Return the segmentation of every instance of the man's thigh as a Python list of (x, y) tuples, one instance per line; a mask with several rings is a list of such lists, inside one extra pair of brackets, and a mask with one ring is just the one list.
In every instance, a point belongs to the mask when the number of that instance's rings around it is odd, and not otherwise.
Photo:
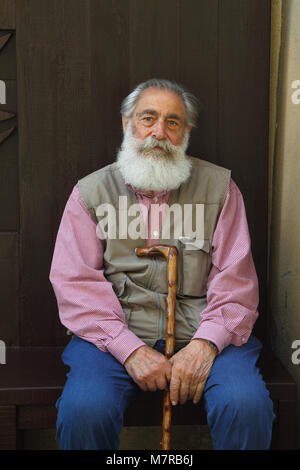
[(63, 352), (62, 357), (63, 361), (70, 369), (67, 375), (67, 380), (64, 388), (62, 397), (71, 397), (84, 403), (84, 401), (97, 404), (97, 402), (108, 403), (110, 402), (122, 412), (134, 398), (139, 389), (127, 372), (124, 366), (117, 361), (111, 354), (101, 351), (93, 344), (74, 336)]
[(265, 449), (269, 444), (271, 435), (272, 423), (274, 418), (273, 405), (264, 381), (256, 364), (261, 350), (261, 342), (252, 334), (247, 343), (240, 347), (228, 346), (215, 360), (204, 390), (204, 402), (207, 414), (207, 420), (217, 445), (235, 445), (239, 448), (248, 445), (258, 449), (261, 442)]
[(262, 391), (268, 395), (263, 379), (257, 366), (257, 362), (262, 346), (259, 340), (252, 334), (247, 343), (238, 347), (230, 345), (222, 351), (222, 352), (215, 360), (205, 386), (204, 393), (204, 399), (209, 402), (211, 397), (218, 397), (221, 393), (220, 399), (230, 398), (235, 399), (240, 396), (256, 394)]
[(262, 346), (260, 341), (252, 334), (244, 345), (238, 347), (231, 345), (225, 348), (220, 355), (216, 357), (211, 371), (206, 384), (205, 391), (217, 383), (229, 380), (238, 383), (247, 379), (253, 380), (259, 376), (260, 374), (256, 364), (260, 354)]

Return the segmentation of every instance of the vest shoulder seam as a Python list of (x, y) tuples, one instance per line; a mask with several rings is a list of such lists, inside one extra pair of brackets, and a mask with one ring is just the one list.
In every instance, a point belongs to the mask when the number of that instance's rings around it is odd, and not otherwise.
[(94, 177), (103, 176), (107, 173), (118, 171), (119, 169), (119, 168), (115, 161), (114, 163), (107, 165), (106, 166), (88, 174), (79, 179), (78, 181), (83, 181)]
[(231, 170), (224, 167), (208, 161), (196, 157), (190, 156), (189, 157), (196, 166), (201, 167), (211, 168), (211, 169), (219, 171), (226, 173), (231, 173)]

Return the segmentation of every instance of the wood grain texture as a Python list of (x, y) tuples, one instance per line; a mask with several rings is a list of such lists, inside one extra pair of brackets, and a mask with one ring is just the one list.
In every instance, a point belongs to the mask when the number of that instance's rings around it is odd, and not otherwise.
[(17, 446), (17, 441), (16, 420), (16, 406), (0, 406), (0, 450), (15, 450)]
[(79, 178), (115, 160), (122, 137), (119, 109), (121, 101), (135, 84), (152, 76), (172, 78), (184, 83), (203, 101), (204, 107), (190, 143), (191, 154), (230, 168), (245, 198), (255, 262), (259, 276), (262, 308), (264, 312), (266, 286), (267, 182), (267, 135), (268, 121), (269, 1), (223, 0), (147, 1), (141, 0), (106, 1), (102, 0), (69, 0), (41, 2), (37, 0), (25, 0), (17, 3), (16, 17), (17, 39), (18, 89), (19, 172), (20, 176), (22, 285), (21, 290), (21, 343), (25, 345), (52, 345), (65, 344), (68, 339), (58, 320), (56, 300), (49, 281), (49, 274), (54, 245), (59, 224), (67, 198)]
[(18, 233), (8, 232), (0, 233), (0, 299), (1, 303), (0, 326), (0, 339), (5, 342), (6, 347), (18, 344), (18, 336), (19, 332), (18, 328), (19, 308), (18, 302), (19, 288), (19, 238)]
[(15, 29), (15, 0), (0, 0), (0, 29)]
[(1, 36), (0, 37), (0, 53), (1, 51), (5, 45), (12, 35), (12, 33), (9, 33), (5, 34)]
[[(135, 251), (138, 256), (164, 256), (167, 263), (167, 281), (168, 291), (166, 301), (166, 334), (165, 355), (167, 359), (170, 359), (174, 353), (175, 343), (175, 314), (177, 285), (178, 263), (178, 252), (175, 246), (158, 244), (147, 247), (138, 247)], [(164, 391), (163, 401), (162, 424), (162, 437), (161, 446), (162, 450), (170, 450), (171, 446), (171, 435), (172, 407), (170, 397), (170, 390), (168, 389)]]
[[(17, 117), (16, 113), (17, 109), (17, 103), (16, 80), (5, 80), (6, 90), (6, 104), (0, 104), (0, 142), (0, 196), (1, 206), (0, 231), (19, 231), (19, 179), (18, 156), (18, 144)], [(1, 53), (0, 55), (0, 65), (1, 63)]]
[(16, 63), (16, 36), (15, 32), (0, 31), (0, 80), (16, 80), (17, 76)]
[(218, 100), (218, 29), (219, 25), (218, 20), (218, 0), (188, 0), (179, 2), (179, 37), (178, 52), (179, 60), (178, 80), (182, 83), (196, 95), (201, 102), (202, 106), (199, 116), (197, 128), (192, 131), (188, 153), (201, 159), (201, 157), (214, 163), (217, 161), (217, 134)]
[(6, 129), (5, 131), (0, 132), (0, 145), (4, 142), (5, 142), (6, 138), (7, 140), (8, 138), (12, 133), (15, 129), (15, 127), (11, 127), (13, 128)]
[(269, 85), (269, 57), (270, 1), (222, 0), (219, 3), (219, 68), (217, 140), (218, 163), (232, 170), (232, 177), (238, 185), (244, 197), (252, 244), (253, 255), (260, 283), (260, 311), (261, 315), (256, 325), (256, 331), (261, 338), (265, 337), (267, 308), (266, 303), (267, 284), (266, 277), (267, 258), (266, 253), (267, 246), (268, 156), (268, 115)]
[(13, 119), (11, 118), (15, 117), (15, 113), (7, 112), (0, 109), (0, 121), (6, 121), (4, 120)]
[(18, 87), (19, 107), (20, 162), (21, 236), (21, 254), (23, 262), (23, 271), (21, 291), (22, 314), (21, 321), (21, 340), (24, 345), (44, 344), (48, 345), (65, 343), (68, 339), (58, 320), (56, 301), (48, 278), (55, 240), (63, 209), (73, 187), (80, 177), (114, 160), (117, 146), (120, 142), (121, 132), (119, 117), (119, 105), (128, 88), (126, 80), (127, 68), (126, 46), (127, 42), (127, 3), (117, 1), (79, 1), (74, 5), (74, 1), (49, 2), (45, 4), (35, 0), (27, 0), (17, 4), (18, 52), (18, 64), (22, 74)]
[(39, 429), (55, 429), (56, 425), (57, 411), (54, 405), (53, 406), (39, 405), (29, 405), (25, 406), (21, 406), (18, 408), (17, 419), (17, 425), (18, 429), (26, 430)]
[(135, 0), (130, 0), (130, 39), (129, 43), (130, 55), (130, 86), (132, 87), (136, 85), (140, 82), (150, 78), (162, 78), (177, 79), (179, 72), (179, 59), (178, 52), (180, 39), (179, 30), (179, 0), (165, 0), (162, 2), (159, 0), (153, 0), (150, 2)]
[(14, 32), (0, 31), (0, 79), (5, 83), (5, 103), (0, 103), (0, 196), (1, 206), (0, 231), (19, 231), (19, 182), (18, 159), (17, 113), (17, 93), (16, 70), (16, 40)]
[[(13, 448), (15, 444), (15, 437), (18, 429), (44, 429), (55, 425), (56, 410), (53, 405), (61, 394), (66, 378), (67, 369), (60, 359), (62, 348), (9, 348), (7, 352), (7, 364), (0, 367), (0, 449)], [(297, 388), (295, 381), (272, 352), (264, 349), (259, 360), (259, 367), (274, 404), (274, 410), (277, 416), (274, 427), (272, 449), (293, 449), (295, 444), (295, 421)], [(136, 401), (126, 409), (124, 426), (158, 426), (161, 422), (161, 407), (164, 391), (148, 392), (139, 394)], [(206, 417), (203, 402), (197, 408), (197, 414), (193, 402), (189, 401), (185, 404), (176, 406), (172, 411), (172, 421), (174, 425), (206, 424)], [(17, 443), (19, 449), (20, 443)]]

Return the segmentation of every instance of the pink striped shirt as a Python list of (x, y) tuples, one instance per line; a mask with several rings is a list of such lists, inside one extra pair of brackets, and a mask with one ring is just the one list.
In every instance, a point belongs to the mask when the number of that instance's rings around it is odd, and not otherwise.
[[(78, 336), (94, 344), (101, 350), (110, 352), (123, 364), (132, 352), (145, 343), (129, 330), (125, 320), (125, 315), (110, 282), (106, 280), (103, 265), (103, 243), (96, 235), (96, 224), (90, 215), (80, 195), (78, 186), (75, 185), (65, 207), (56, 240), (50, 274), (50, 278), (57, 300), (60, 319), (64, 326)], [(227, 346), (231, 344), (239, 346), (248, 340), (258, 315), (258, 282), (251, 252), (251, 245), (243, 198), (236, 184), (231, 180), (228, 193), (214, 233), (213, 242), (212, 266), (207, 283), (207, 307), (202, 311), (199, 326), (194, 337), (210, 340), (216, 344), (220, 352)], [(148, 217), (149, 234), (147, 242), (148, 246), (156, 242), (155, 237), (160, 227), (151, 226), (150, 213), (151, 203), (163, 204), (168, 202), (169, 192), (156, 193), (153, 197), (140, 192), (136, 192), (144, 217)]]

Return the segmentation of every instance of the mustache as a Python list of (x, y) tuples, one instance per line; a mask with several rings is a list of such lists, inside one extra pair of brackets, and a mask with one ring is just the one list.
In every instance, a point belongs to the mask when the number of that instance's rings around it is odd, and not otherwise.
[(172, 154), (176, 148), (176, 147), (171, 144), (168, 140), (159, 140), (153, 137), (148, 137), (139, 145), (139, 149), (137, 149), (141, 152), (147, 152), (155, 148), (158, 148), (162, 150), (167, 154)]

